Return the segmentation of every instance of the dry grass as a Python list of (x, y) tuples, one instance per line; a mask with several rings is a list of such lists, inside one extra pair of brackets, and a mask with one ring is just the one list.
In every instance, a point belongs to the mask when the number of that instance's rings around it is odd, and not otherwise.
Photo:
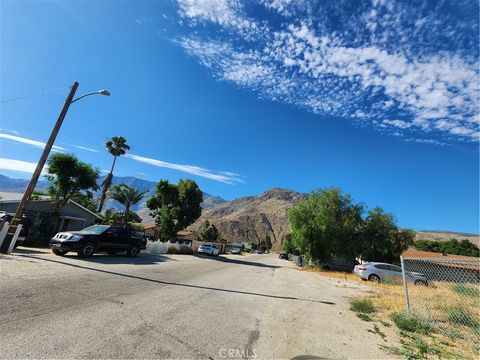
[[(402, 339), (402, 348), (397, 351), (406, 357), (423, 358), (451, 358), (474, 359), (480, 358), (480, 302), (478, 286), (467, 286), (442, 282), (436, 282), (430, 286), (426, 287), (409, 284), (409, 294), (412, 313), (423, 323), (428, 323), (432, 330), (426, 333), (401, 331)], [(313, 269), (307, 269), (303, 271), (316, 272), (323, 276), (360, 282), (375, 289), (376, 295), (371, 297), (375, 310), (375, 314), (370, 316), (371, 320), (383, 323), (390, 321), (395, 314), (405, 314), (404, 290), (402, 285), (366, 282), (353, 274)]]

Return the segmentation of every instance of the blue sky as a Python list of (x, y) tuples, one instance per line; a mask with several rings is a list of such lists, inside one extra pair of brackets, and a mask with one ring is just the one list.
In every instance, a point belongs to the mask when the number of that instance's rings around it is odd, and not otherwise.
[(479, 233), (479, 22), (477, 1), (433, 1), (415, 4), (391, 1), (289, 1), (181, 0), (177, 1), (1, 2), (0, 173), (15, 177), (28, 178), (73, 81), (81, 83), (77, 95), (105, 88), (111, 92), (111, 97), (91, 96), (72, 105), (56, 143), (57, 151), (71, 152), (100, 169), (109, 169), (111, 158), (101, 145), (111, 136), (124, 135), (132, 147), (131, 154), (117, 161), (116, 176), (134, 176), (150, 180), (193, 178), (205, 192), (229, 199), (260, 193), (271, 187), (284, 187), (304, 192), (323, 186), (338, 186), (371, 207), (378, 205), (396, 215), (399, 225), (416, 229), (441, 229)]

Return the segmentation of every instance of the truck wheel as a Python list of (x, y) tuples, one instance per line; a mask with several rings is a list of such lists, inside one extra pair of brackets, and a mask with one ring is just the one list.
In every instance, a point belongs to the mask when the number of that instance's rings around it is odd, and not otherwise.
[(60, 256), (63, 256), (67, 254), (68, 252), (69, 251), (64, 251), (56, 249), (52, 249), (53, 254)]
[(127, 250), (127, 256), (132, 257), (136, 257), (138, 254), (140, 250), (138, 246), (134, 246), (136, 247), (132, 247)]
[(86, 243), (86, 244), (82, 246), (82, 248), (77, 252), (78, 256), (83, 258), (87, 258), (91, 257), (94, 253), (95, 249), (94, 244), (90, 243)]

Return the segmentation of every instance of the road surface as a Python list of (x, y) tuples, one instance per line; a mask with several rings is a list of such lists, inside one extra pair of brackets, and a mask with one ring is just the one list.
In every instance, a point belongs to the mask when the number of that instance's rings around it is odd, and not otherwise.
[(246, 358), (267, 359), (289, 359), (305, 355), (321, 358), (383, 358), (392, 356), (380, 349), (386, 343), (379, 336), (366, 330), (372, 326), (356, 317), (348, 308), (348, 297), (369, 293), (369, 288), (359, 283), (322, 277), (318, 274), (299, 270), (292, 262), (278, 259), (275, 255), (255, 255), (208, 257), (182, 255), (156, 256), (141, 253), (136, 259), (98, 255), (90, 259), (80, 259), (73, 255), (58, 257), (44, 250), (20, 249), (14, 254), (0, 256), (0, 358), (177, 358), (228, 359)]

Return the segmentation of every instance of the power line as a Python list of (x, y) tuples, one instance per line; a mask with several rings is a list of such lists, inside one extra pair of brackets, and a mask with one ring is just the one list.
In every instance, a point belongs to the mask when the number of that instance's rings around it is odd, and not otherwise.
[(12, 98), (1, 100), (0, 99), (0, 103), (4, 103), (14, 101), (23, 99), (31, 97), (44, 95), (56, 92), (70, 88), (72, 86), (65, 86), (67, 87), (58, 88), (47, 90), (41, 91), (37, 93)]

